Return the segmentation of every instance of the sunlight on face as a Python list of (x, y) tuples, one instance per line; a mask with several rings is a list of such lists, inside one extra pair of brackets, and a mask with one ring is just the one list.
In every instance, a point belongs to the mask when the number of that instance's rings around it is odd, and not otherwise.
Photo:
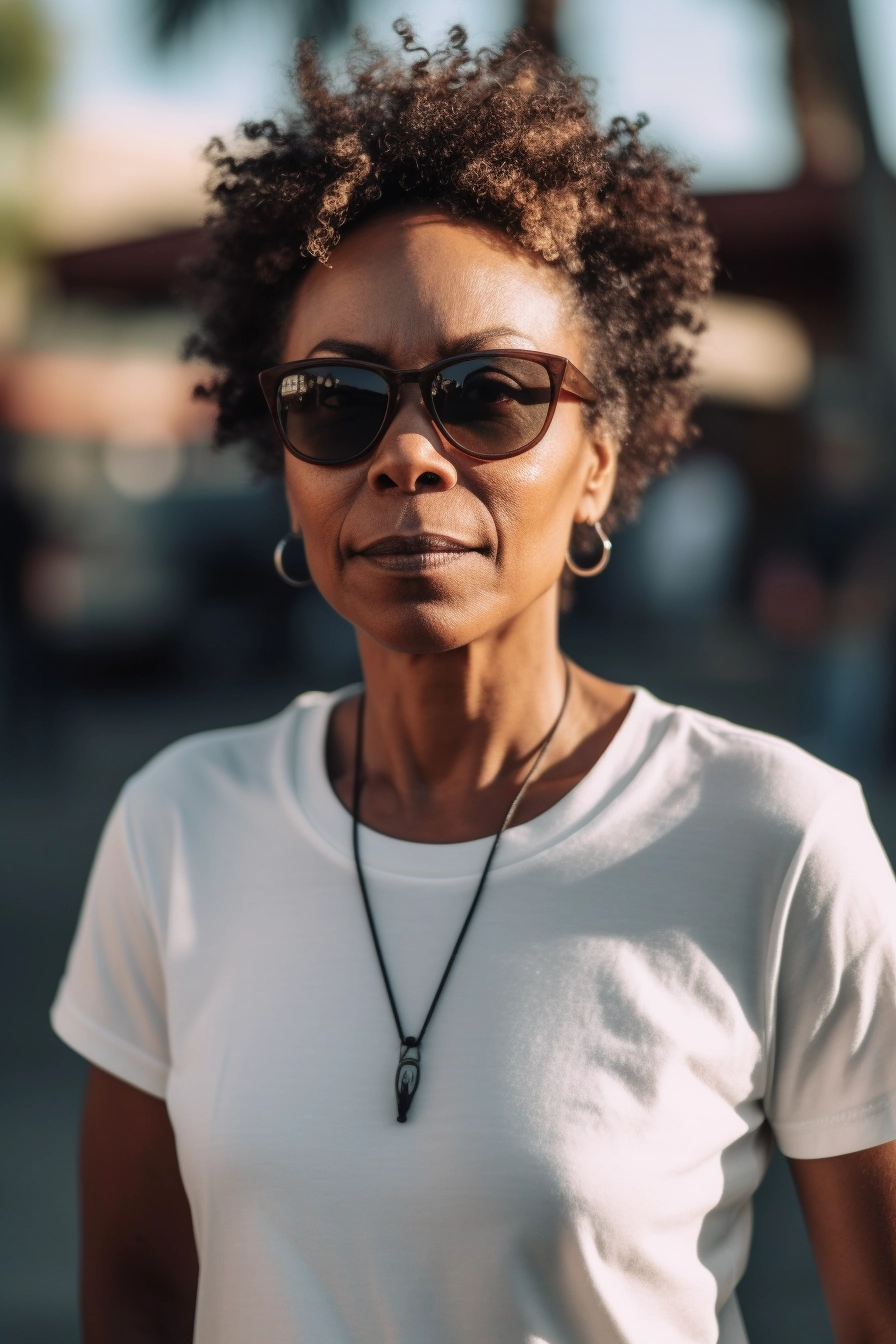
[[(488, 462), (472, 458), (446, 443), (430, 420), (416, 386), (405, 385), (397, 415), (377, 448), (362, 459), (336, 467), (317, 466), (286, 455), (286, 486), (294, 525), (302, 530), (314, 579), (324, 596), (345, 617), (379, 643), (412, 653), (457, 648), (509, 621), (540, 599), (552, 600), (573, 523), (601, 516), (611, 494), (615, 457), (612, 445), (587, 426), (579, 401), (564, 392), (545, 438), (521, 456)], [(530, 349), (564, 356), (580, 367), (586, 362), (587, 340), (575, 313), (573, 290), (562, 274), (488, 227), (453, 221), (432, 211), (382, 216), (351, 233), (333, 253), (330, 264), (310, 271), (298, 293), (282, 351), (284, 362), (332, 353), (410, 370), (454, 353), (476, 349)], [(399, 550), (418, 546), (414, 557)]]

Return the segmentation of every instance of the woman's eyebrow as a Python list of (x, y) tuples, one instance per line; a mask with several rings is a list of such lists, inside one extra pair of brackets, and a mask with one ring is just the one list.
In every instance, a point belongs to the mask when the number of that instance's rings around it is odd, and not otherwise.
[(345, 341), (337, 338), (327, 338), (315, 344), (305, 357), (310, 359), (315, 357), (321, 351), (332, 353), (344, 358), (355, 359), (384, 364), (389, 363), (382, 352), (359, 343)]
[(444, 345), (443, 352), (446, 357), (468, 351), (486, 349), (496, 340), (505, 340), (510, 338), (528, 348), (536, 348), (531, 338), (513, 328), (501, 327), (472, 333), (467, 333), (461, 337)]
[[(440, 344), (440, 358), (488, 348), (494, 341), (512, 339), (526, 348), (536, 348), (531, 338), (520, 332), (510, 328), (503, 327), (470, 333)], [(307, 354), (305, 358), (314, 358), (320, 352), (332, 353), (344, 358), (355, 359), (387, 365), (389, 361), (387, 356), (381, 351), (360, 343), (347, 341), (337, 338), (327, 338), (318, 342)]]

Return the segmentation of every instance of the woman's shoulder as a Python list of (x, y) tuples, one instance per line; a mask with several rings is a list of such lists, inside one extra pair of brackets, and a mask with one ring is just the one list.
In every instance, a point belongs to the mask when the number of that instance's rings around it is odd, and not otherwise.
[(333, 704), (353, 688), (334, 692), (308, 691), (298, 696), (277, 714), (258, 722), (198, 732), (178, 740), (162, 749), (127, 781), (123, 792), (131, 807), (143, 808), (163, 803), (168, 807), (194, 806), (198, 800), (208, 801), (223, 791), (229, 794), (264, 791), (274, 788), (288, 760), (301, 751), (309, 736), (308, 730), (313, 723), (325, 724)]
[(653, 714), (659, 741), (656, 756), (670, 777), (688, 778), (698, 790), (702, 801), (709, 809), (746, 810), (804, 827), (819, 810), (833, 801), (853, 799), (862, 792), (856, 780), (818, 758), (795, 743), (771, 732), (742, 725), (693, 707), (666, 703), (644, 692), (648, 710)]

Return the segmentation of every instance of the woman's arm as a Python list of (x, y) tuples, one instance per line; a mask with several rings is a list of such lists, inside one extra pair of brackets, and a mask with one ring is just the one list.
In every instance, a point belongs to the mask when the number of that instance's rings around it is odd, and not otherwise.
[(91, 1068), (85, 1097), (81, 1142), (81, 1295), (84, 1344), (188, 1344), (192, 1340), (198, 1273), (198, 1263), (190, 1212), (178, 1166), (173, 1132), (164, 1102), (96, 1068)]
[(838, 1344), (896, 1344), (896, 1141), (857, 1152), (831, 1158), (791, 1160), (791, 1167), (808, 1229)]

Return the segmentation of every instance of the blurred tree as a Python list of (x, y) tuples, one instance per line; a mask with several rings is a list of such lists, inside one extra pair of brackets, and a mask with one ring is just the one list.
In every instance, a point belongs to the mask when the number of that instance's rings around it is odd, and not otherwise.
[(54, 63), (48, 30), (42, 14), (34, 0), (0, 0), (0, 117), (29, 121), (39, 120), (46, 110)]
[(556, 23), (559, 5), (559, 0), (522, 0), (520, 21), (523, 26), (549, 50), (556, 51)]
[[(363, 6), (352, 0), (277, 0), (282, 4), (291, 6), (296, 14), (300, 35), (313, 34), (324, 40), (345, 32), (354, 20), (363, 21)], [(151, 0), (152, 22), (156, 40), (161, 47), (167, 47), (188, 31), (205, 12), (222, 9), (233, 0)], [(556, 46), (556, 18), (559, 0), (520, 0), (520, 23), (552, 51)], [(402, 11), (402, 5), (396, 0), (396, 16)]]
[(50, 90), (55, 66), (51, 35), (36, 0), (0, 0), (0, 349), (15, 343), (27, 316), (30, 285), (29, 270), (34, 251), (33, 206), (35, 147), (44, 115), (48, 110)]
[(860, 61), (849, 0), (783, 0), (790, 21), (792, 86), (804, 137), (808, 170), (823, 178), (854, 183), (859, 222), (853, 251), (858, 293), (855, 319), (860, 353), (872, 371), (879, 435), (886, 452), (885, 470), (892, 490), (896, 492), (896, 325), (896, 183), (881, 158)]
[[(828, 482), (828, 516), (820, 513), (827, 547), (835, 539), (843, 572), (830, 590), (832, 622), (817, 665), (815, 691), (820, 728), (816, 749), (842, 768), (856, 770), (881, 761), (892, 740), (888, 737), (893, 724), (893, 542), (896, 531), (896, 254), (896, 182), (881, 157), (859, 54), (850, 0), (783, 0), (790, 22), (792, 87), (804, 143), (808, 176), (846, 187), (857, 211), (852, 250), (855, 297), (851, 318), (853, 348), (868, 376), (858, 406), (872, 433), (875, 457), (862, 505), (871, 511), (863, 523), (860, 545), (848, 546), (849, 493), (838, 499)], [(828, 427), (827, 459), (833, 446), (842, 456), (846, 445), (854, 464), (856, 444)], [(816, 497), (824, 483), (822, 471), (816, 484)]]
[[(205, 13), (226, 8), (233, 0), (151, 0), (151, 16), (156, 42), (165, 49), (187, 33)], [(290, 6), (296, 15), (299, 35), (314, 35), (324, 40), (345, 31), (354, 17), (352, 0), (277, 0), (280, 4)]]
[(789, 27), (789, 63), (790, 86), (804, 150), (806, 171), (810, 177), (837, 184), (854, 183), (862, 171), (864, 156), (863, 136), (853, 103), (847, 92), (833, 52), (828, 51), (830, 40), (827, 34), (830, 16), (824, 0), (821, 9), (802, 0), (782, 0)]

